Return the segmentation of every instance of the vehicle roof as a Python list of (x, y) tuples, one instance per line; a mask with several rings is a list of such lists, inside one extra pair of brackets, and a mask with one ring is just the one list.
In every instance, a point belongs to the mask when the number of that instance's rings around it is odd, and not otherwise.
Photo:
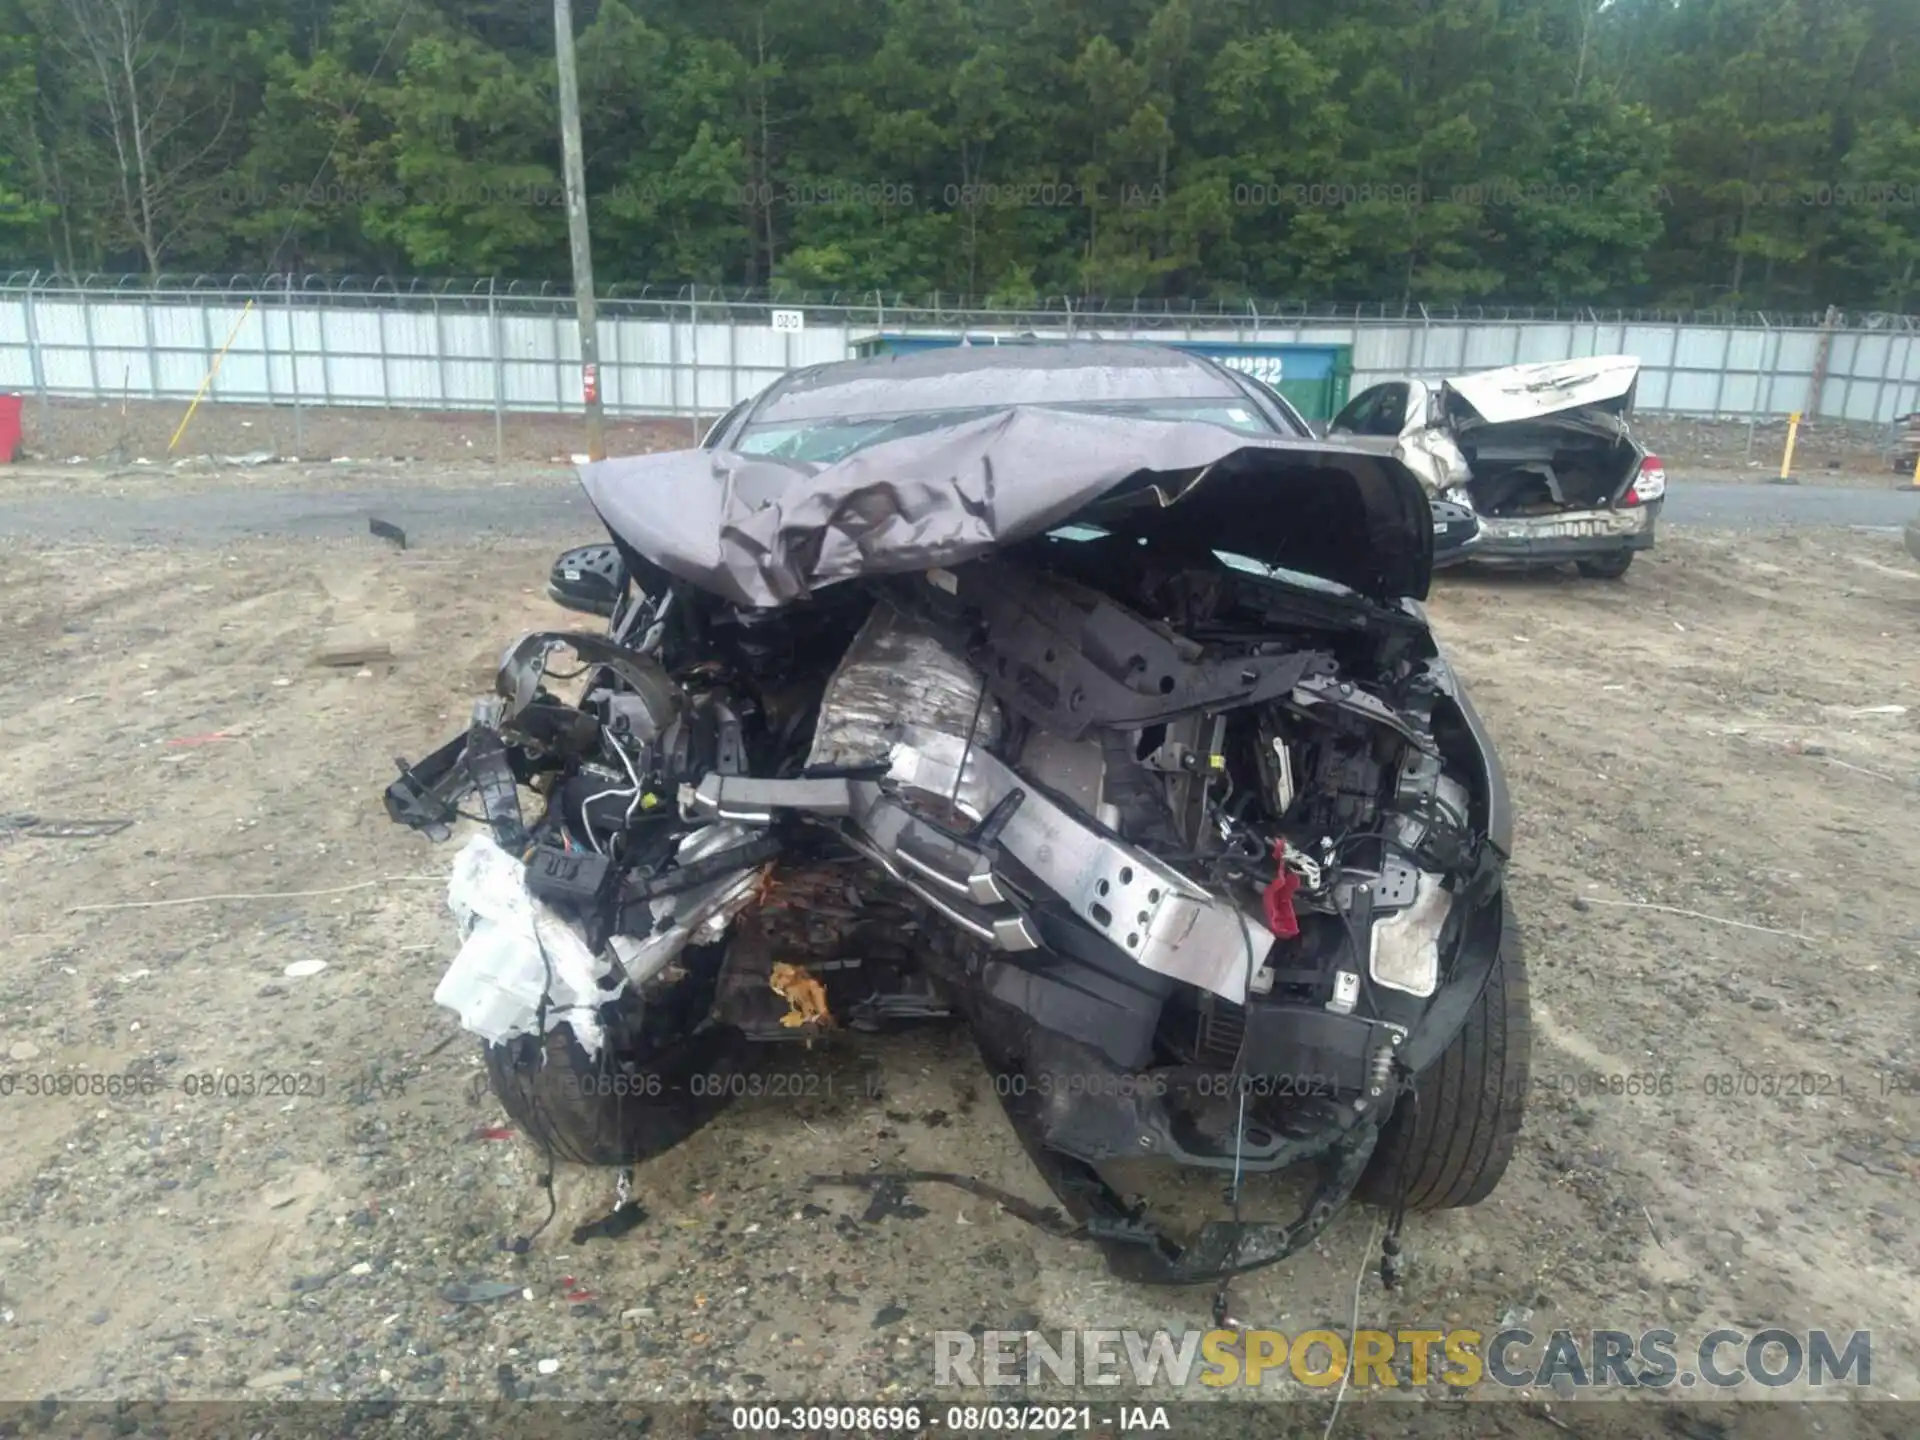
[(931, 412), (1011, 405), (1228, 399), (1244, 403), (1248, 399), (1230, 375), (1199, 357), (1163, 346), (1130, 342), (1064, 341), (940, 347), (885, 354), (804, 368), (774, 382), (748, 416), (751, 424)]

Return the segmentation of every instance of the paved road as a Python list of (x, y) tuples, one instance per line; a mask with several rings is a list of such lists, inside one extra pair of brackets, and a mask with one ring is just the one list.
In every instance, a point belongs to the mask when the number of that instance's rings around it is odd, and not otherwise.
[[(370, 515), (400, 525), (414, 547), (490, 533), (576, 537), (583, 543), (599, 535), (596, 519), (582, 492), (569, 486), (496, 485), (471, 488), (394, 487), (340, 491), (267, 488), (196, 491), (142, 498), (36, 497), (0, 500), (0, 535), (40, 538), (218, 544), (258, 533), (314, 538), (365, 535)], [(1679, 485), (1670, 492), (1663, 519), (1669, 524), (1742, 529), (1788, 524), (1900, 527), (1920, 512), (1920, 491), (1755, 485)]]
[(1772, 526), (1777, 524), (1840, 525), (1899, 528), (1920, 512), (1920, 490), (1782, 486), (1762, 484), (1677, 486), (1669, 492), (1664, 519), (1675, 524), (1738, 529)]
[(280, 487), (182, 492), (148, 498), (46, 497), (0, 500), (0, 534), (112, 541), (218, 543), (260, 534), (300, 537), (366, 536), (370, 516), (401, 526), (413, 547), (489, 533), (579, 535), (583, 544), (601, 533), (593, 510), (579, 488), (544, 485), (498, 485), (481, 488), (397, 487), (351, 490), (297, 490)]

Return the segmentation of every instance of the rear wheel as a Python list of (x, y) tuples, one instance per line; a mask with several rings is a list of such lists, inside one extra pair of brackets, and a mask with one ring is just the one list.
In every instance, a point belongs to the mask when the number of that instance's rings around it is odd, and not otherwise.
[(1577, 561), (1578, 573), (1588, 578), (1614, 580), (1622, 578), (1627, 572), (1633, 560), (1633, 551), (1623, 551), (1616, 554)]
[(1404, 1190), (1407, 1208), (1433, 1210), (1471, 1206), (1486, 1198), (1500, 1182), (1515, 1149), (1522, 1118), (1530, 1064), (1531, 1026), (1525, 965), (1510, 902), (1504, 899), (1500, 949), (1477, 1004), (1454, 1042), (1415, 1081), (1416, 1096), (1403, 1096), (1386, 1125), (1356, 1195), (1367, 1202), (1390, 1207)]

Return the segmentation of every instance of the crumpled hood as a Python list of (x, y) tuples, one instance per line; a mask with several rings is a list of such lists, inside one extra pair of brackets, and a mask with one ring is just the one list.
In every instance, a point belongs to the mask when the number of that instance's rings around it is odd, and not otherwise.
[(582, 484), (610, 532), (663, 570), (742, 605), (759, 608), (785, 604), (829, 585), (864, 576), (951, 566), (1075, 520), (1192, 542), (1334, 581), (1380, 601), (1426, 597), (1432, 560), (1432, 517), (1420, 484), (1403, 462), (1320, 439), (1252, 439), (1222, 426), (1020, 406), (864, 448), (825, 467), (784, 462), (727, 451), (696, 449), (612, 459), (579, 467)]

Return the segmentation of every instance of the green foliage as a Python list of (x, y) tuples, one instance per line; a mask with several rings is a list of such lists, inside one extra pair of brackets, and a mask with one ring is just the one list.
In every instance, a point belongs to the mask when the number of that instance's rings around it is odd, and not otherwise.
[[(975, 297), (1017, 306), (1051, 295), (1267, 297), (1341, 301), (1908, 307), (1920, 302), (1920, 73), (1912, 0), (1349, 0), (753, 0), (577, 0), (584, 143), (597, 279)], [(0, 0), (0, 265), (86, 271), (271, 270), (553, 278), (568, 273), (550, 12), (488, 0)]]

